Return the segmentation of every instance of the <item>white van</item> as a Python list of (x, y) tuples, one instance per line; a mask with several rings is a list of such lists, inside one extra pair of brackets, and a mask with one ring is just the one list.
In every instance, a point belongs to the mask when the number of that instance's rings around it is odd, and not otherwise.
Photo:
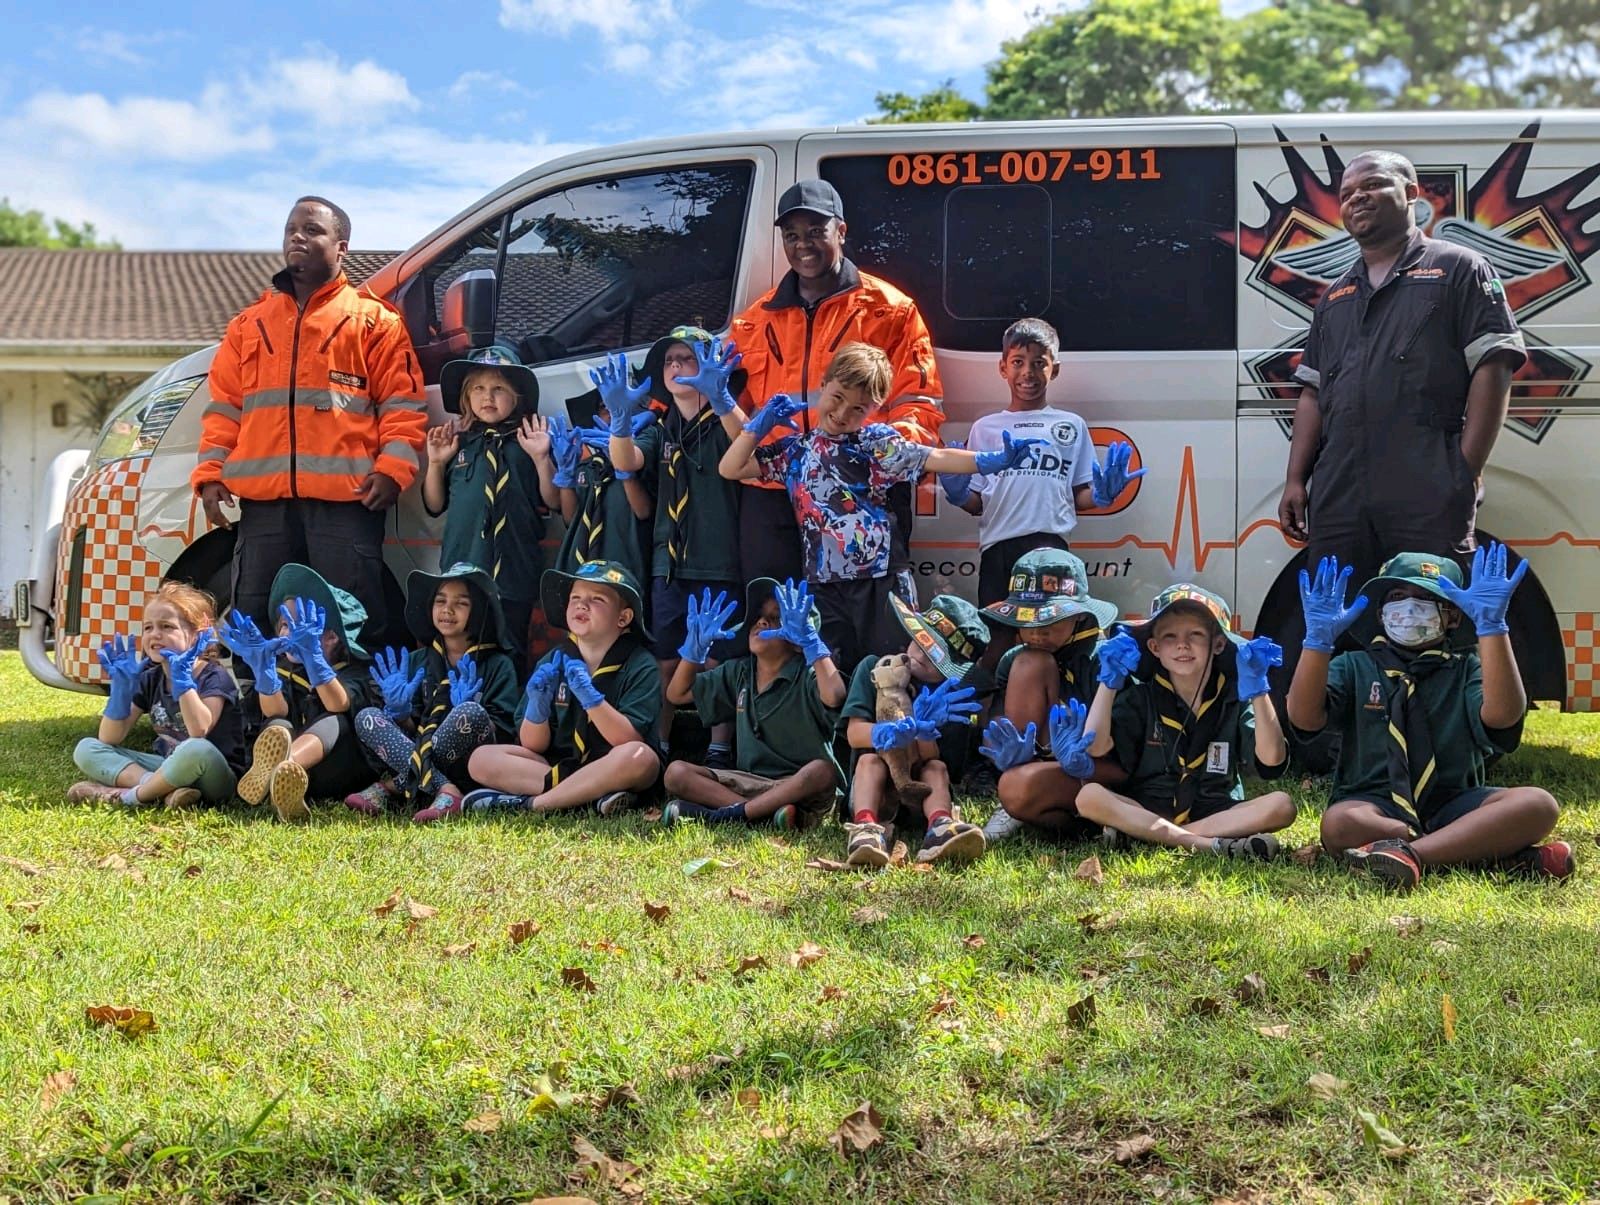
[[(1512, 632), (1532, 697), (1584, 710), (1594, 705), (1595, 608), (1600, 611), (1600, 488), (1591, 469), (1590, 423), (1600, 416), (1600, 292), (1590, 288), (1588, 261), (1600, 244), (1600, 114), (1523, 112), (1215, 118), (840, 128), (665, 140), (596, 150), (550, 162), (512, 181), (417, 243), (369, 281), (403, 311), (437, 403), (438, 368), (473, 345), (508, 342), (536, 369), (547, 413), (591, 388), (586, 372), (608, 349), (626, 348), (636, 364), (654, 339), (686, 320), (718, 330), (786, 271), (772, 221), (778, 194), (795, 179), (822, 175), (844, 196), (852, 260), (915, 296), (933, 334), (946, 394), (948, 440), (1007, 399), (996, 366), (1002, 330), (1018, 316), (1042, 315), (1061, 332), (1063, 372), (1050, 397), (1085, 416), (1100, 443), (1127, 438), (1149, 473), (1117, 512), (1085, 516), (1073, 540), (1102, 593), (1133, 614), (1170, 581), (1193, 578), (1234, 601), (1245, 630), (1285, 631), (1299, 611), (1295, 577), (1304, 555), (1275, 521), (1296, 388), (1287, 385), (1316, 298), (1354, 252), (1338, 225), (1337, 172), (1362, 148), (1401, 150), (1419, 166), (1428, 231), (1482, 249), (1498, 266), (1532, 352), (1487, 473), (1481, 528), (1533, 563), (1511, 611)], [(67, 688), (99, 688), (94, 649), (135, 622), (142, 599), (168, 576), (196, 582), (225, 597), (233, 534), (209, 528), (190, 491), (210, 350), (174, 363), (127, 398), (90, 455), (70, 454), (52, 468), (29, 579), (17, 584), (24, 659), (37, 678)], [(945, 503), (930, 479), (921, 486), (914, 550), (924, 593), (976, 587), (975, 520)], [(394, 581), (437, 562), (438, 532), (412, 489), (392, 513), (386, 555)]]

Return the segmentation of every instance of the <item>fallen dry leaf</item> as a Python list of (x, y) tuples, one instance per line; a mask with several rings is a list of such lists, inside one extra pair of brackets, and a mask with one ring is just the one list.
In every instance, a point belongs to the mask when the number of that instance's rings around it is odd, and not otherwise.
[(1377, 1115), (1367, 1110), (1356, 1109), (1355, 1114), (1362, 1128), (1364, 1142), (1382, 1156), (1392, 1160), (1402, 1159), (1415, 1152), (1415, 1148), (1405, 1142), (1383, 1125)]
[(749, 903), (753, 900), (750, 894), (745, 888), (734, 886), (730, 886), (727, 890), (728, 897), (732, 900), (743, 903)]
[(415, 922), (431, 918), (437, 915), (439, 910), (435, 907), (408, 898), (405, 903), (406, 915), (410, 921)]
[(746, 1088), (738, 1091), (734, 1096), (735, 1104), (740, 1108), (752, 1113), (758, 1110), (762, 1100), (762, 1094), (756, 1088)]
[(647, 918), (657, 923), (665, 921), (670, 914), (671, 908), (667, 903), (653, 903), (646, 900), (643, 905), (643, 909)]
[(1088, 881), (1097, 886), (1103, 884), (1104, 876), (1100, 860), (1097, 855), (1092, 855), (1082, 861), (1076, 869), (1073, 876), (1075, 879)]
[(928, 1010), (928, 1016), (936, 1016), (950, 1011), (956, 1004), (955, 998), (947, 991), (942, 991), (938, 997), (930, 1006)]
[(542, 924), (531, 919), (510, 923), (507, 928), (507, 935), (512, 945), (520, 945), (540, 932), (542, 928)]
[(1156, 1139), (1150, 1134), (1139, 1134), (1126, 1139), (1117, 1141), (1114, 1146), (1113, 1161), (1120, 1165), (1126, 1165), (1142, 1158), (1155, 1149)]
[(134, 880), (142, 882), (144, 878), (143, 872), (129, 863), (121, 854), (113, 852), (107, 855), (94, 864), (95, 868), (115, 872), (124, 873)]
[(24, 922), (20, 927), (22, 933), (31, 935), (40, 933), (42, 927), (40, 923), (36, 921)]
[(633, 1083), (624, 1083), (608, 1090), (601, 1098), (599, 1103), (602, 1110), (622, 1107), (637, 1108), (642, 1106), (642, 1099)]
[(197, 864), (192, 864), (185, 867), (182, 873), (182, 877), (187, 878), (194, 878), (200, 876), (203, 872), (203, 868)]
[(1399, 936), (1412, 936), (1421, 931), (1425, 925), (1422, 919), (1414, 916), (1395, 916), (1389, 918), (1389, 924), (1394, 927)]
[(1240, 1003), (1250, 1003), (1264, 1000), (1266, 995), (1266, 984), (1263, 976), (1253, 972), (1245, 975), (1234, 990), (1234, 996)]
[(801, 969), (809, 966), (821, 960), (826, 954), (825, 949), (813, 942), (807, 941), (796, 950), (788, 955), (788, 961), (791, 968)]
[(689, 860), (683, 865), (682, 870), (687, 877), (695, 877), (709, 871), (731, 869), (739, 864), (736, 862), (710, 856), (705, 856)]
[(580, 967), (567, 967), (562, 969), (561, 974), (563, 984), (568, 987), (585, 992), (592, 993), (597, 990), (597, 986), (587, 973), (585, 969)]
[(38, 911), (43, 905), (44, 901), (40, 900), (22, 900), (9, 902), (5, 905), (7, 912), (27, 913), (31, 914)]
[(1337, 1097), (1349, 1086), (1347, 1082), (1328, 1073), (1322, 1072), (1313, 1073), (1308, 1079), (1307, 1085), (1313, 1095), (1325, 1100), (1331, 1100)]
[(1215, 1015), (1221, 1012), (1222, 1008), (1221, 1001), (1212, 996), (1200, 996), (1191, 1000), (1188, 1007), (1189, 1013), (1193, 1015), (1208, 1016)]
[(855, 1111), (845, 1117), (829, 1140), (839, 1154), (844, 1156), (851, 1152), (859, 1153), (867, 1151), (883, 1142), (882, 1119), (870, 1102), (864, 1101)]
[(1257, 1031), (1261, 1036), (1276, 1039), (1285, 1039), (1291, 1035), (1291, 1027), (1288, 1023), (1269, 1026), (1257, 1026)]
[(631, 1181), (640, 1171), (638, 1166), (624, 1159), (611, 1158), (580, 1135), (574, 1138), (574, 1150), (577, 1155), (576, 1171), (580, 1178), (596, 1177), (607, 1186), (615, 1188), (624, 1195), (633, 1196), (642, 1192), (642, 1188)]
[(905, 842), (896, 840), (892, 850), (889, 863), (889, 867), (904, 867), (909, 859), (909, 852)]
[(477, 944), (474, 940), (464, 943), (445, 946), (442, 951), (443, 958), (460, 958), (469, 956), (476, 950)]
[(1441, 999), (1441, 1012), (1444, 1037), (1447, 1042), (1453, 1042), (1456, 1037), (1456, 1025), (1458, 1014), (1449, 993), (1444, 993)]
[(1435, 940), (1430, 943), (1430, 949), (1436, 953), (1441, 954), (1451, 954), (1459, 948), (1457, 943), (1450, 940), (1441, 938)]
[(662, 809), (653, 807), (644, 810), (641, 814), (641, 818), (644, 822), (653, 824), (660, 821), (662, 814)]
[(842, 989), (832, 984), (823, 986), (819, 998), (819, 1002), (837, 1001), (845, 998), (846, 992)]
[(61, 1098), (73, 1090), (77, 1083), (77, 1073), (69, 1069), (63, 1069), (48, 1074), (43, 1081), (40, 1094), (41, 1107), (46, 1111), (53, 1109)]
[(1294, 863), (1303, 867), (1308, 867), (1314, 865), (1323, 853), (1323, 848), (1320, 842), (1313, 842), (1296, 848), (1291, 852), (1290, 858)]
[(841, 871), (848, 871), (853, 869), (847, 863), (830, 859), (818, 857), (809, 860), (804, 863), (805, 868), (815, 870), (832, 872)]
[(403, 888), (396, 888), (388, 897), (373, 909), (375, 915), (379, 917), (385, 917), (395, 910), (401, 903), (404, 898)]
[(741, 977), (756, 970), (766, 968), (768, 964), (765, 955), (749, 955), (741, 957), (733, 973), (735, 978)]
[(580, 943), (580, 946), (584, 946), (598, 952), (619, 956), (626, 953), (625, 949), (608, 939), (602, 938), (590, 943)]
[(0, 855), (0, 864), (10, 868), (27, 877), (38, 877), (45, 873), (43, 869), (33, 863), (14, 857)]
[(1087, 1028), (1094, 1022), (1096, 1011), (1095, 999), (1094, 995), (1090, 994), (1069, 1005), (1066, 1011), (1066, 1016), (1068, 1023), (1079, 1029)]
[(976, 933), (971, 933), (962, 938), (962, 945), (969, 949), (982, 949), (986, 944), (986, 940), (980, 935)]
[(1095, 912), (1087, 912), (1076, 917), (1076, 922), (1080, 927), (1081, 931), (1086, 935), (1094, 934), (1109, 926), (1102, 925), (1102, 916)]
[(497, 1110), (489, 1110), (464, 1122), (462, 1127), (465, 1131), (475, 1133), (494, 1133), (500, 1129), (503, 1121), (502, 1114)]
[(1331, 983), (1331, 973), (1329, 968), (1325, 966), (1313, 966), (1305, 969), (1303, 973), (1306, 979), (1314, 983), (1327, 984)]
[(888, 913), (879, 907), (868, 905), (854, 910), (851, 914), (851, 919), (858, 924), (865, 925), (875, 924), (888, 919)]
[(159, 1028), (150, 1011), (130, 1007), (118, 1006), (91, 1006), (86, 1009), (86, 1018), (91, 1024), (112, 1027), (127, 1038), (137, 1038)]
[(1370, 960), (1373, 954), (1372, 947), (1367, 946), (1347, 956), (1347, 973), (1353, 975), (1363, 970)]

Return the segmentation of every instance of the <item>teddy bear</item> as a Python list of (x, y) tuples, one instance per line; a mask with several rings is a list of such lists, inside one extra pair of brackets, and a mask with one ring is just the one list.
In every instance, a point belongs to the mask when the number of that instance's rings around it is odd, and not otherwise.
[[(871, 676), (876, 691), (875, 718), (878, 723), (893, 722), (912, 715), (911, 674), (908, 655), (901, 653), (880, 657), (874, 665)], [(918, 813), (931, 790), (929, 786), (916, 780), (914, 775), (917, 764), (915, 746), (880, 753), (888, 767), (898, 806)]]

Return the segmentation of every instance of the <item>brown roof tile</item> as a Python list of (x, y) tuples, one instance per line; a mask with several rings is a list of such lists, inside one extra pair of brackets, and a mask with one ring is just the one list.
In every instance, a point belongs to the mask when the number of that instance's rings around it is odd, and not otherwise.
[[(14, 342), (71, 345), (102, 342), (120, 344), (205, 344), (219, 339), (232, 315), (259, 296), (283, 262), (280, 252), (177, 251), (169, 252), (3, 249), (0, 259), (0, 345)], [(396, 252), (350, 252), (345, 270), (357, 285), (394, 257)]]

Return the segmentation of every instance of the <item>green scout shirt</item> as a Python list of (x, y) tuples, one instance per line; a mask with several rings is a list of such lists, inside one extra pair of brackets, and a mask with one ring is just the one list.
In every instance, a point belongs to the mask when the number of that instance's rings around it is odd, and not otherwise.
[[(937, 743), (940, 757), (945, 762), (953, 784), (961, 779), (977, 750), (981, 740), (983, 708), (995, 691), (994, 682), (981, 666), (975, 665), (961, 685), (974, 687), (981, 710), (964, 721), (955, 721), (942, 727)], [(847, 728), (850, 719), (861, 719), (876, 722), (876, 687), (872, 680), (872, 670), (879, 658), (869, 655), (860, 662), (852, 676), (839, 721), (841, 731)], [(913, 700), (924, 686), (933, 687), (938, 683), (925, 684), (912, 680), (911, 689)], [(852, 772), (855, 758), (865, 750), (852, 750)]]
[[(1086, 706), (1091, 704), (1097, 689), (1097, 664), (1092, 654), (1093, 644), (1087, 641), (1077, 646), (1068, 645), (1054, 654), (1061, 682), (1060, 701), (1076, 698)], [(1019, 643), (1008, 649), (1002, 656), (996, 668), (995, 690), (1003, 705), (1011, 671), (1016, 658), (1028, 649)]]
[[(1505, 729), (1488, 729), (1481, 720), (1483, 697), (1481, 665), (1476, 653), (1465, 652), (1437, 670), (1418, 679), (1412, 707), (1419, 702), (1426, 708), (1436, 766), (1433, 786), (1427, 791), (1425, 811), (1433, 812), (1468, 789), (1483, 785), (1487, 758), (1514, 751), (1520, 743), (1523, 721)], [(1389, 681), (1376, 662), (1365, 650), (1340, 653), (1329, 664), (1326, 704), (1328, 725), (1343, 734), (1332, 799), (1338, 800), (1353, 795), (1376, 795), (1387, 800), (1390, 792), (1388, 765), (1390, 741), (1388, 717)]]
[[(639, 519), (635, 517), (622, 482), (614, 479), (605, 487), (602, 506), (604, 529), (601, 535), (601, 549), (590, 558), (612, 560), (626, 567), (638, 582), (647, 582), (652, 536), (651, 519)], [(568, 526), (559, 551), (556, 566), (567, 572), (575, 572), (580, 565), (576, 551), (582, 500), (597, 470), (594, 457), (585, 455), (577, 469), (576, 488), (579, 498), (579, 511)], [(635, 476), (654, 496), (661, 443), (660, 423), (651, 423), (636, 436), (634, 442), (644, 457), (644, 464)], [(552, 622), (559, 622), (561, 617), (552, 617)]]
[[(510, 475), (504, 498), (508, 520), (495, 545), (501, 568), (494, 578), (501, 598), (522, 601), (536, 600), (544, 564), (540, 545), (545, 529), (540, 509), (539, 480), (535, 464), (512, 437), (502, 440), (500, 454)], [(491, 473), (485, 451), (489, 436), (480, 426), (461, 434), (458, 451), (445, 478), (445, 524), (441, 545), (441, 565), (465, 562), (494, 570), (485, 531), (487, 507), (486, 487)]]
[[(493, 721), (498, 744), (516, 740), (516, 717), (522, 693), (518, 673), (510, 655), (497, 648), (478, 648), (472, 655), (482, 681), (482, 690), (477, 699)], [(413, 718), (420, 724), (424, 722), (440, 690), (448, 697), (445, 660), (435, 649), (427, 648), (413, 654), (413, 665), (417, 656), (422, 658), (426, 670), (423, 684), (413, 705)]]
[[(731, 442), (719, 419), (707, 407), (703, 421), (685, 420), (674, 405), (656, 427), (661, 437), (652, 572), (654, 577), (671, 577), (697, 581), (728, 582), (740, 580), (737, 539), (739, 504), (745, 486), (722, 477), (717, 466)], [(669, 513), (669, 504), (681, 495), (687, 493), (677, 525), (681, 528), (682, 549), (678, 565), (674, 567), (667, 548), (675, 523)], [(682, 480), (672, 477), (674, 452), (682, 445), (682, 454), (675, 467)]]
[[(1179, 735), (1161, 721), (1154, 693), (1162, 688), (1151, 683), (1131, 682), (1114, 699), (1111, 721), (1114, 757), (1130, 777), (1122, 792), (1152, 810), (1169, 814), (1176, 798), (1179, 781), (1177, 745)], [(1217, 701), (1222, 711), (1218, 734), (1199, 773), (1195, 807), (1225, 805), (1245, 799), (1241, 771), (1247, 758), (1257, 777), (1270, 780), (1284, 774), (1288, 760), (1276, 766), (1265, 766), (1256, 759), (1253, 706), (1234, 697)], [(1191, 818), (1201, 818), (1197, 810)]]
[[(615, 684), (602, 686), (607, 699), (633, 726), (641, 740), (659, 752), (658, 726), (662, 700), (660, 668), (644, 643), (637, 644), (618, 671)], [(578, 715), (585, 713), (563, 679), (557, 686), (550, 717), (552, 740), (545, 756), (552, 764), (577, 755), (573, 735)], [(591, 725), (591, 757), (611, 747)], [(569, 641), (559, 647), (570, 657), (580, 657)], [(558, 651), (552, 648), (538, 663), (542, 665)]]
[(709, 726), (731, 720), (736, 724), (735, 758), (737, 770), (773, 778), (791, 777), (810, 761), (825, 757), (843, 781), (831, 746), (838, 713), (825, 705), (820, 696), (815, 674), (798, 655), (790, 657), (767, 688), (757, 691), (755, 684), (757, 665), (754, 655), (745, 655), (699, 673), (693, 682), (693, 698), (702, 722)]
[[(277, 666), (282, 684), (282, 697), (288, 711), (284, 718), (298, 732), (304, 729), (330, 713), (316, 690), (310, 687), (300, 664), (280, 656)], [(360, 710), (372, 703), (381, 703), (365, 662), (346, 662), (334, 667), (337, 680), (343, 685), (349, 700), (348, 709), (341, 713), (353, 719)]]

